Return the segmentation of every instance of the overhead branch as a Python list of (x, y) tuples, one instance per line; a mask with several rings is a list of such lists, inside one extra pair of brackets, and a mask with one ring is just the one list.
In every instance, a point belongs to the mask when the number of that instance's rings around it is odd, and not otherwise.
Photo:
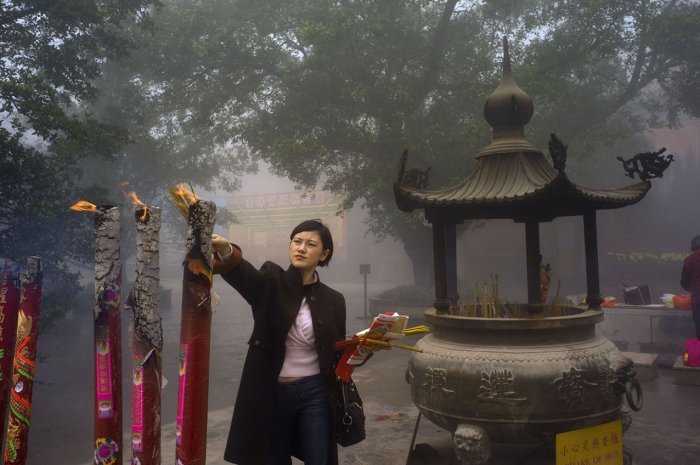
[[(649, 51), (643, 38), (649, 34), (647, 19), (647, 12), (645, 8), (641, 13), (640, 19), (641, 23), (640, 39), (633, 69), (628, 82), (623, 92), (615, 99), (610, 107), (610, 115), (617, 111), (627, 103), (635, 98), (639, 93), (643, 89), (652, 82), (660, 77), (666, 71), (675, 65), (674, 60), (665, 59), (659, 62), (659, 57), (657, 52), (653, 50)], [(663, 11), (659, 16), (669, 15), (673, 9), (677, 5), (677, 1), (673, 0), (664, 7)]]
[(421, 105), (425, 100), (429, 92), (437, 80), (444, 56), (444, 51), (447, 40), (449, 24), (458, 0), (448, 0), (445, 4), (445, 6), (435, 30), (432, 42), (427, 59), (427, 66), (415, 94), (414, 105), (414, 111), (418, 111)]
[(643, 8), (639, 17), (640, 27), (639, 36), (640, 38), (636, 55), (634, 67), (630, 78), (624, 91), (617, 100), (620, 102), (615, 105), (618, 106), (622, 106), (627, 101), (631, 99), (639, 90), (640, 79), (644, 64), (648, 58), (646, 48), (645, 38), (648, 34), (647, 15), (646, 8)]

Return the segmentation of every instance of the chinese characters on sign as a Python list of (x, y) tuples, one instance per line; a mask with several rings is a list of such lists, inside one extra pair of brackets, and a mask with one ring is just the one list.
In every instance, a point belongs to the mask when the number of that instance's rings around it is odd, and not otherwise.
[(323, 190), (310, 193), (298, 193), (300, 192), (263, 195), (251, 196), (247, 196), (242, 199), (244, 203), (243, 208), (248, 209), (277, 208), (304, 205), (323, 205), (326, 201), (326, 194)]
[(556, 439), (556, 465), (623, 465), (622, 440), (622, 431), (621, 420), (563, 433), (557, 434)]

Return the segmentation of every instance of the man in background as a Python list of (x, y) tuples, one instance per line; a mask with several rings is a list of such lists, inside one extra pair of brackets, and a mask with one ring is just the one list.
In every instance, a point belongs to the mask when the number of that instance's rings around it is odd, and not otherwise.
[(693, 317), (696, 333), (696, 337), (700, 340), (700, 235), (693, 237), (691, 244), (691, 249), (692, 253), (685, 259), (681, 279), (681, 286), (691, 294), (691, 301)]

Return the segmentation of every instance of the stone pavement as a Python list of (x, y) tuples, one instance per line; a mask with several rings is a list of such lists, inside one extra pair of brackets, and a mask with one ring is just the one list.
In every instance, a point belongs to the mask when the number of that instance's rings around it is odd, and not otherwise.
[[(92, 319), (90, 298), (87, 294), (80, 306), (56, 328), (42, 335), (39, 341), (40, 362), (37, 368), (28, 461), (28, 465), (87, 465), (92, 463)], [(398, 349), (378, 353), (369, 363), (355, 371), (355, 379), (365, 404), (368, 438), (357, 446), (340, 449), (340, 462), (344, 465), (402, 465), (406, 462), (418, 412), (411, 400), (404, 373), (410, 352)], [(700, 465), (700, 386), (675, 386), (673, 374), (669, 368), (660, 368), (658, 378), (642, 382), (646, 402), (641, 412), (633, 412), (633, 425), (625, 436), (624, 444), (632, 448), (636, 465)], [(214, 316), (211, 351), (207, 459), (208, 465), (225, 465), (222, 456), (251, 324), (248, 306), (219, 280), (214, 287), (222, 296), (222, 303)], [(172, 308), (162, 310), (165, 341), (163, 357), (164, 376), (171, 381), (163, 388), (162, 403), (162, 464), (174, 464), (174, 427), (177, 390), (177, 345), (179, 338), (179, 281), (172, 277), (165, 285), (173, 288)], [(414, 461), (415, 465), (449, 465), (450, 437), (446, 432), (424, 419), (416, 433), (423, 459)], [(363, 317), (363, 291), (361, 285), (335, 285), (345, 295), (348, 306), (348, 332), (356, 332), (369, 324)], [(529, 464), (513, 451), (504, 451), (494, 458), (494, 465)], [(125, 356), (124, 397), (124, 431), (128, 433), (130, 419), (128, 414), (130, 378)], [(124, 329), (124, 350), (128, 352), (128, 331)], [(127, 447), (124, 455), (126, 464), (131, 453)], [(130, 316), (124, 312), (125, 329)], [(414, 336), (404, 340), (409, 343), (419, 338)]]

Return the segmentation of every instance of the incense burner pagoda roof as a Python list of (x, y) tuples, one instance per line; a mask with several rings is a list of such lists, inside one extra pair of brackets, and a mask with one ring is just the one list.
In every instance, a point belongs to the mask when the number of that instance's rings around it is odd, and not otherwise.
[(524, 138), (524, 127), (532, 116), (534, 107), (531, 98), (519, 88), (512, 75), (507, 41), (504, 39), (504, 54), (503, 75), (500, 84), (487, 100), (484, 107), (484, 116), (493, 129), (491, 143), (478, 152), (476, 169), (463, 181), (453, 186), (437, 190), (425, 190), (418, 181), (405, 179), (406, 152), (403, 157), (398, 181), (394, 185), (395, 200), (400, 210), (408, 212), (418, 209), (425, 209), (427, 220), (456, 223), (469, 219), (488, 219), (503, 218), (518, 221), (548, 221), (558, 216), (580, 215), (593, 210), (620, 208), (640, 201), (651, 187), (650, 182), (646, 180), (633, 185), (615, 189), (599, 189), (580, 186), (570, 181), (564, 170), (566, 159), (566, 148), (553, 134), (550, 145), (553, 167), (540, 151)]
[(547, 221), (557, 216), (579, 215), (590, 210), (618, 208), (635, 203), (642, 199), (651, 186), (649, 181), (615, 189), (599, 189), (580, 186), (571, 182), (565, 173), (556, 171), (540, 153), (512, 153), (480, 158), (477, 167), (467, 179), (453, 186), (437, 190), (425, 190), (396, 183), (394, 189), (397, 206), (403, 211), (409, 212), (418, 209), (425, 209), (427, 218), (444, 216), (458, 222), (468, 219), (506, 218), (521, 221), (528, 219)]

